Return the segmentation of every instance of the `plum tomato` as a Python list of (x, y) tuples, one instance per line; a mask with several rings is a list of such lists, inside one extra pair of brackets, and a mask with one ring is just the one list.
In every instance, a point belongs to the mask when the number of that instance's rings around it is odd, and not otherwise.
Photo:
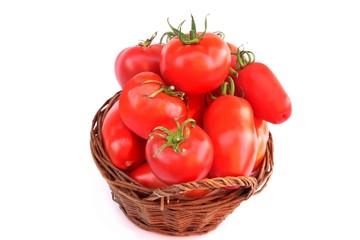
[(104, 147), (107, 154), (111, 162), (117, 167), (124, 170), (129, 171), (135, 168), (145, 161), (145, 147), (146, 141), (138, 136), (125, 126), (121, 118), (119, 108), (119, 104), (114, 103), (105, 116), (101, 127), (102, 131), (102, 138)]
[(209, 175), (211, 177), (242, 176), (247, 176), (251, 174), (255, 161), (257, 146), (257, 139), (252, 108), (248, 101), (239, 97), (231, 95), (225, 95), (216, 98), (207, 108), (204, 113), (203, 126), (204, 130), (208, 133), (213, 143), (214, 149), (214, 161), (211, 169)]

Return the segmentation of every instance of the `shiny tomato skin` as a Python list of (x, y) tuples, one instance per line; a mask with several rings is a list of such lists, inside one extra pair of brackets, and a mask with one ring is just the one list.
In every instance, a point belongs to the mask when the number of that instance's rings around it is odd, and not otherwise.
[(225, 95), (217, 98), (209, 105), (204, 114), (203, 127), (212, 140), (214, 148), (214, 160), (212, 168), (209, 174), (210, 177), (243, 176), (247, 176), (251, 174), (255, 161), (257, 146), (257, 140), (252, 108), (246, 100), (237, 96)]
[(154, 175), (149, 166), (147, 162), (144, 162), (144, 163), (129, 173), (129, 176), (142, 185), (151, 189), (161, 188), (164, 187), (168, 186), (168, 185), (164, 183)]
[[(207, 176), (213, 163), (214, 152), (212, 142), (211, 140), (204, 130), (195, 124), (193, 128), (189, 126), (190, 133), (188, 138), (179, 145), (179, 149), (183, 149), (186, 151), (176, 153), (172, 147), (166, 147), (155, 156), (154, 155), (162, 145), (166, 143), (165, 139), (155, 134), (154, 134), (148, 139), (145, 150), (146, 160), (154, 174), (163, 182), (169, 185), (201, 180)], [(162, 125), (171, 131), (175, 131), (174, 123), (173, 125), (172, 121)]]
[(292, 110), (292, 105), (288, 95), (278, 79), (268, 66), (259, 62), (253, 62), (238, 71), (238, 76), (235, 81), (236, 93), (241, 96), (242, 92), (244, 93), (244, 98), (249, 101), (253, 109), (255, 116), (268, 122), (275, 124), (279, 124), (285, 122), (291, 116)]
[(262, 162), (266, 151), (267, 143), (269, 136), (269, 130), (267, 122), (261, 119), (255, 117), (254, 120), (257, 138), (258, 145), (255, 163), (254, 166), (253, 171), (257, 169)]
[(119, 106), (118, 104), (114, 104), (110, 109), (105, 116), (102, 126), (102, 137), (105, 150), (111, 162), (117, 167), (124, 170), (129, 171), (135, 168), (145, 161), (145, 147), (146, 141), (135, 134), (127, 128), (120, 117)]
[[(119, 99), (120, 111), (121, 116), (126, 126), (131, 130), (142, 138), (147, 139), (150, 132), (156, 127), (167, 121), (180, 117), (187, 117), (187, 107), (185, 102), (180, 98), (175, 96), (171, 96), (163, 92), (158, 93), (155, 97), (148, 97), (158, 90), (162, 86), (159, 84), (165, 84), (159, 75), (151, 72), (143, 72), (136, 75), (130, 80), (128, 82), (123, 89)], [(148, 80), (155, 81), (157, 82), (148, 82)]]
[(125, 85), (132, 77), (141, 72), (149, 71), (160, 75), (160, 69), (159, 65), (160, 59), (160, 54), (164, 44), (153, 44), (146, 47), (144, 46), (134, 46), (123, 49), (117, 56), (115, 60), (115, 64), (114, 69), (116, 78), (122, 89)]
[(188, 118), (191, 118), (195, 120), (197, 125), (201, 127), (202, 127), (203, 115), (204, 112), (207, 106), (206, 103), (206, 94), (199, 94), (197, 95), (192, 95), (187, 97), (188, 114)]
[(177, 36), (171, 39), (163, 48), (160, 57), (160, 72), (164, 79), (169, 85), (173, 85), (178, 90), (184, 92), (189, 95), (202, 94), (212, 91), (222, 83), (228, 74), (230, 67), (231, 55), (226, 43), (222, 38), (215, 34), (211, 33), (205, 33), (204, 37), (200, 40), (198, 44), (188, 45), (183, 44)]

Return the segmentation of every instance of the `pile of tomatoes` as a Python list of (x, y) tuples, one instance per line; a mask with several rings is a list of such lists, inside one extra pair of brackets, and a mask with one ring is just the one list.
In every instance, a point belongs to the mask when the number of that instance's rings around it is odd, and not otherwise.
[(223, 35), (206, 31), (207, 23), (205, 18), (205, 30), (198, 33), (193, 16), (191, 16), (191, 30), (186, 34), (182, 32), (182, 22), (177, 29), (168, 22), (171, 30), (163, 35), (159, 43), (152, 43), (156, 35), (136, 45), (123, 49), (118, 55), (115, 62), (115, 76), (122, 90), (118, 102), (111, 107), (104, 119), (102, 127), (102, 136), (105, 150), (109, 158), (115, 166), (123, 170), (142, 185), (153, 189), (166, 186), (209, 178), (232, 176), (249, 176), (263, 160), (269, 135), (268, 123), (279, 124), (290, 118), (292, 109), (290, 99), (277, 78), (267, 65), (256, 61), (253, 53), (224, 40)]

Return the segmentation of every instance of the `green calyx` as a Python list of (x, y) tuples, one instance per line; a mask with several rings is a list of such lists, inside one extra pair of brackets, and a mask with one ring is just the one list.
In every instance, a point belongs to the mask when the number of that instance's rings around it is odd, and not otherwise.
[(157, 32), (155, 32), (151, 37), (145, 40), (141, 40), (138, 44), (138, 46), (146, 48), (147, 47), (149, 47), (156, 36), (157, 34)]
[(175, 91), (175, 87), (171, 85), (172, 86), (167, 86), (165, 85), (161, 82), (157, 80), (148, 80), (140, 83), (142, 84), (155, 83), (159, 84), (159, 89), (158, 89), (154, 92), (152, 94), (146, 95), (145, 96), (149, 98), (152, 98), (158, 95), (158, 94), (162, 92), (170, 96), (177, 97), (178, 97), (182, 100), (184, 100), (185, 92)]
[(150, 139), (154, 137), (154, 135), (158, 136), (165, 139), (166, 141), (155, 153), (153, 156), (154, 158), (164, 149), (169, 147), (173, 148), (174, 151), (178, 153), (184, 152), (187, 150), (185, 149), (180, 149), (180, 144), (184, 142), (189, 138), (190, 134), (190, 129), (188, 125), (190, 123), (190, 127), (194, 128), (196, 123), (196, 121), (195, 120), (190, 118), (185, 120), (181, 125), (176, 117), (175, 122), (177, 127), (175, 131), (173, 131), (173, 132), (166, 128), (162, 126), (155, 127), (150, 135)]
[(190, 45), (198, 44), (205, 34), (207, 29), (207, 15), (205, 18), (205, 28), (203, 32), (198, 36), (197, 37), (197, 33), (195, 21), (193, 15), (191, 15), (191, 29), (189, 33), (190, 34), (184, 34), (182, 31), (182, 25), (183, 25), (185, 21), (181, 22), (178, 27), (179, 28), (175, 28), (170, 24), (169, 19), (167, 21), (172, 31), (172, 32), (166, 34), (169, 36), (178, 36), (180, 40), (183, 44)]

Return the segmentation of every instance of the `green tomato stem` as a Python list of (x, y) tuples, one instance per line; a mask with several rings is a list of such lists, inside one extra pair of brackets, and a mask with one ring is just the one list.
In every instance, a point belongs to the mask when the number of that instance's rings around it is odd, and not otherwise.
[(182, 25), (183, 25), (185, 21), (182, 21), (179, 25), (177, 29), (172, 26), (169, 21), (169, 17), (167, 20), (168, 24), (170, 27), (174, 35), (174, 36), (178, 36), (181, 42), (186, 45), (193, 45), (198, 44), (205, 34), (207, 30), (207, 15), (205, 18), (205, 28), (203, 32), (198, 36), (197, 35), (196, 24), (193, 15), (191, 15), (191, 29), (188, 35), (184, 34), (182, 31)]
[(138, 44), (138, 46), (145, 47), (143, 48), (149, 47), (154, 39), (157, 35), (157, 32), (155, 32), (151, 37), (145, 40), (140, 41)]
[(237, 61), (236, 63), (239, 70), (252, 63), (255, 62), (255, 54), (253, 52), (249, 51), (242, 50), (238, 49), (237, 56)]
[[(172, 38), (176, 36), (173, 32), (165, 32), (160, 39), (159, 43), (162, 44), (168, 43)], [(164, 40), (165, 37), (166, 39), (165, 43), (163, 42)]]
[(213, 33), (217, 35), (223, 39), (225, 39), (225, 33), (220, 31), (217, 31)]
[(229, 75), (236, 77), (238, 77), (238, 72), (234, 69), (230, 67), (229, 71)]
[(156, 91), (149, 95), (145, 95), (149, 98), (152, 98), (156, 96), (160, 93), (163, 92), (169, 96), (178, 97), (182, 100), (184, 100), (185, 92), (175, 91), (175, 87), (171, 85), (172, 86), (167, 86), (162, 83), (161, 81), (155, 80), (150, 79), (140, 83), (141, 84), (156, 83), (160, 85), (159, 89), (156, 90)]
[(189, 138), (190, 134), (190, 130), (188, 126), (188, 122), (193, 129), (195, 126), (196, 122), (195, 120), (190, 118), (185, 120), (181, 125), (176, 117), (174, 120), (176, 123), (177, 128), (173, 132), (166, 128), (162, 126), (155, 127), (151, 133), (149, 139), (152, 139), (155, 135), (165, 139), (167, 141), (163, 145), (159, 147), (155, 153), (153, 155), (154, 158), (162, 151), (166, 148), (171, 147), (172, 147), (174, 151), (179, 153), (184, 152), (187, 150), (185, 149), (180, 149), (180, 144), (184, 142)]
[(229, 83), (229, 86), (228, 91), (229, 89), (228, 95), (232, 95), (231, 96), (235, 95), (235, 84), (233, 79), (229, 76), (228, 75), (227, 79)]
[(208, 96), (209, 97), (211, 101), (213, 101), (218, 97), (227, 95), (234, 96), (235, 94), (235, 84), (233, 78), (230, 76), (228, 76), (226, 80), (219, 86), (220, 93), (217, 95), (216, 96), (215, 91), (209, 93)]
[(224, 81), (220, 87), (221, 91), (221, 96), (229, 95), (233, 96), (235, 93), (235, 85), (233, 80), (229, 75), (226, 80), (227, 81)]

